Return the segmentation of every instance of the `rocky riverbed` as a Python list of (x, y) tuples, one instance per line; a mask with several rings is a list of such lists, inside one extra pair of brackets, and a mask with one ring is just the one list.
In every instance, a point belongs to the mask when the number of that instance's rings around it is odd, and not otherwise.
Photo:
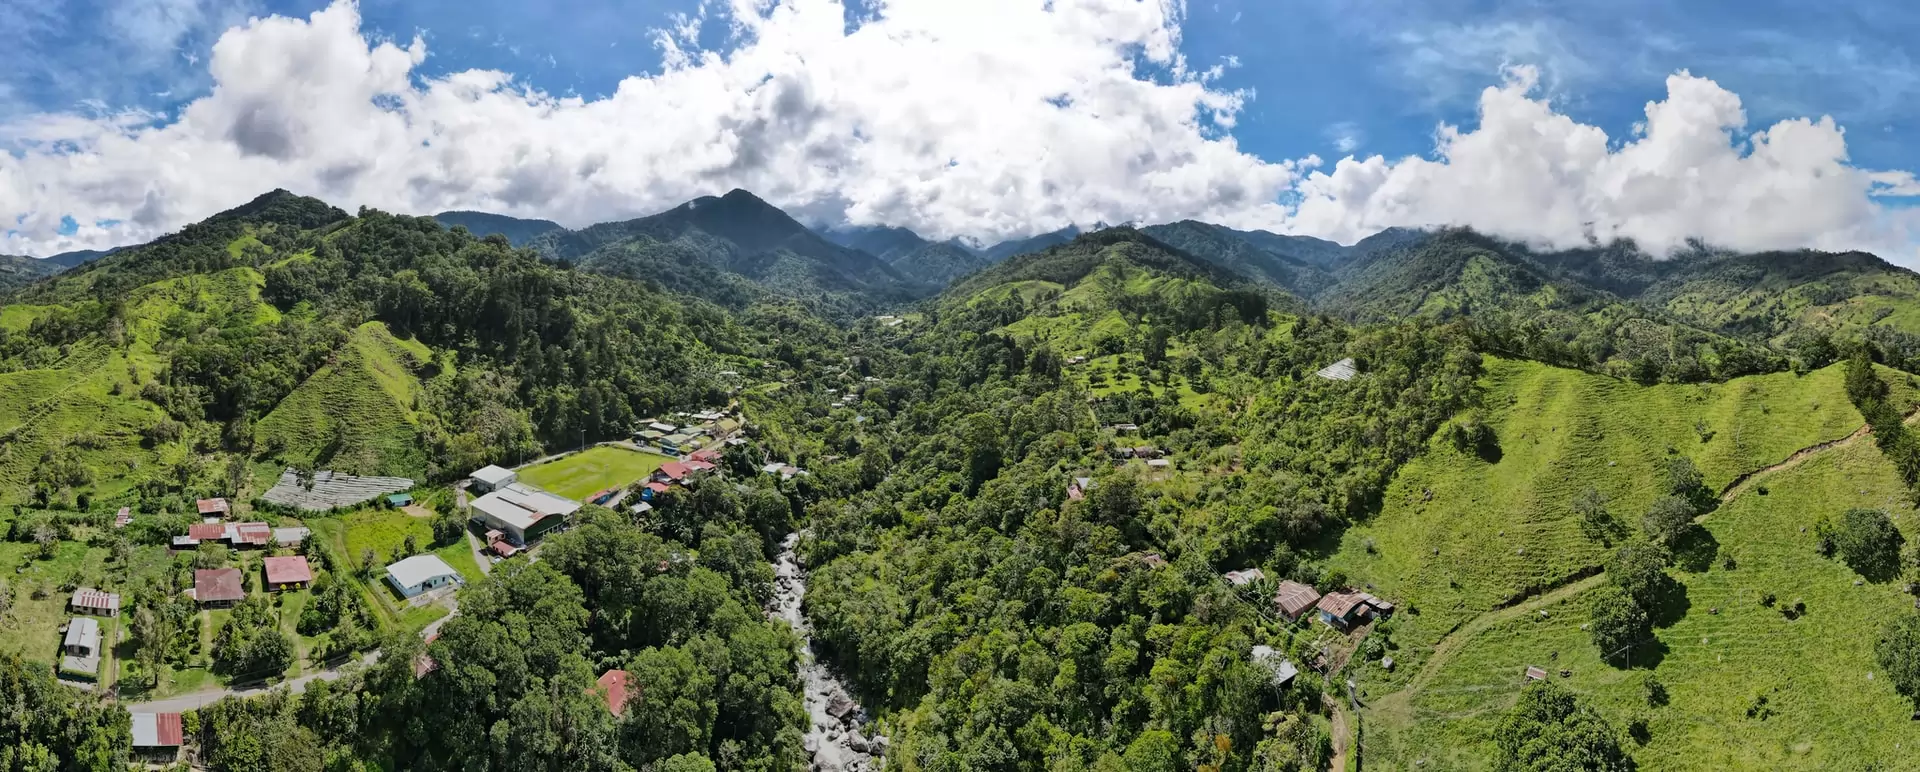
[(810, 724), (805, 737), (806, 748), (813, 754), (812, 769), (824, 772), (866, 772), (883, 769), (888, 740), (883, 736), (868, 736), (867, 715), (836, 675), (813, 654), (810, 626), (801, 610), (806, 588), (806, 576), (795, 551), (800, 535), (792, 532), (783, 540), (781, 552), (775, 562), (776, 592), (769, 614), (788, 622), (803, 640), (799, 667)]

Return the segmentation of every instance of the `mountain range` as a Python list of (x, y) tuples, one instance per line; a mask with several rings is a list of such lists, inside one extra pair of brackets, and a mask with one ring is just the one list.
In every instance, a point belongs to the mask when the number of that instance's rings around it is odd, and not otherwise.
[[(1869, 335), (1920, 360), (1920, 276), (1868, 254), (1791, 251), (1746, 254), (1702, 249), (1657, 259), (1627, 244), (1563, 251), (1536, 250), (1464, 229), (1389, 229), (1349, 246), (1314, 238), (1185, 221), (1140, 227), (1136, 232), (1159, 245), (1286, 293), (1301, 307), (1363, 323), (1409, 318), (1470, 319), (1494, 347), (1543, 360), (1641, 378), (1692, 378), (1670, 366), (1725, 376), (1821, 359), (1833, 333)], [(502, 234), (510, 244), (587, 272), (626, 278), (737, 310), (768, 299), (792, 301), (841, 320), (923, 298), (1013, 257), (1069, 244), (1089, 232), (1075, 227), (980, 247), (957, 239), (934, 241), (900, 227), (811, 228), (748, 191), (697, 198), (660, 214), (570, 230), (550, 221), (466, 211), (442, 212), (432, 219), (479, 235)], [(43, 260), (0, 256), (0, 290), (25, 285), (115, 251), (70, 253)]]

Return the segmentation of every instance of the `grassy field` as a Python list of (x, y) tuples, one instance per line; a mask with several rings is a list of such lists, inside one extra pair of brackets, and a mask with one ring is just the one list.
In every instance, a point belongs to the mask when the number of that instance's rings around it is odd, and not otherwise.
[(1405, 647), (1400, 673), (1382, 677), (1392, 685), (1418, 667), (1432, 644), (1466, 619), (1601, 564), (1609, 548), (1584, 534), (1569, 504), (1590, 485), (1608, 497), (1610, 510), (1632, 530), (1661, 489), (1664, 463), (1671, 451), (1694, 459), (1710, 488), (1719, 490), (1741, 474), (1781, 461), (1798, 449), (1849, 435), (1864, 423), (1843, 392), (1839, 365), (1801, 377), (1786, 373), (1737, 379), (1724, 384), (1644, 386), (1536, 363), (1488, 359), (1486, 405), (1502, 451), (1494, 461), (1463, 453), (1436, 438), (1427, 454), (1404, 467), (1391, 484), (1379, 515), (1346, 531), (1330, 564), (1404, 603), (1396, 639)]
[(255, 435), (264, 446), (279, 448), (282, 459), (299, 466), (331, 469), (347, 473), (419, 477), (424, 474), (426, 460), (417, 438), (417, 419), (412, 408), (422, 388), (414, 372), (431, 360), (431, 352), (419, 342), (395, 338), (382, 323), (369, 322), (358, 329), (334, 361), (308, 378), (259, 423)]
[[(1920, 747), (1920, 725), (1910, 720), (1914, 707), (1879, 676), (1872, 649), (1881, 622), (1914, 606), (1897, 583), (1856, 585), (1857, 575), (1841, 563), (1817, 555), (1810, 529), (1817, 518), (1857, 506), (1887, 509), (1911, 541), (1920, 523), (1894, 470), (1867, 440), (1812, 456), (1804, 463), (1766, 477), (1767, 495), (1748, 490), (1701, 521), (1723, 550), (1737, 559), (1730, 571), (1717, 562), (1703, 573), (1673, 573), (1685, 587), (1684, 616), (1657, 633), (1664, 651), (1641, 659), (1635, 671), (1602, 664), (1584, 630), (1586, 597), (1576, 596), (1548, 608), (1547, 618), (1529, 613), (1496, 625), (1467, 642), (1414, 694), (1383, 697), (1368, 714), (1367, 764), (1377, 768), (1473, 769), (1485, 767), (1494, 726), (1521, 686), (1521, 671), (1530, 664), (1572, 672), (1562, 683), (1585, 695), (1620, 728), (1636, 715), (1647, 718), (1650, 738), (1644, 746), (1630, 746), (1643, 769), (1910, 769), (1913, 746)], [(1650, 671), (1667, 687), (1671, 704), (1649, 708), (1642, 696), (1640, 678)], [(1765, 593), (1806, 604), (1807, 614), (1793, 621), (1759, 602)]]
[(670, 459), (657, 454), (634, 451), (616, 446), (598, 446), (558, 460), (519, 470), (518, 479), (565, 497), (583, 501), (587, 496), (604, 489), (624, 486), (648, 476)]

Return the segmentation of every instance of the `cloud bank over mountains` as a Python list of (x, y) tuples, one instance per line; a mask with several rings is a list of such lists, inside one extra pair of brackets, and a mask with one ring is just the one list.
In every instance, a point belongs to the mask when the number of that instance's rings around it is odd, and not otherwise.
[[(1920, 192), (1911, 174), (1851, 167), (1843, 129), (1827, 118), (1804, 118), (1750, 130), (1738, 97), (1708, 79), (1676, 73), (1633, 136), (1615, 137), (1556, 112), (1524, 65), (1482, 94), (1474, 127), (1439, 126), (1431, 156), (1263, 159), (1242, 150), (1231, 132), (1256, 95), (1219, 85), (1228, 62), (1188, 62), (1181, 52), (1180, 0), (885, 0), (860, 9), (855, 23), (838, 0), (744, 0), (672, 22), (656, 34), (667, 65), (658, 73), (631, 75), (606, 97), (559, 96), (528, 89), (507, 72), (472, 70), (428, 77), (424, 41), (369, 40), (354, 3), (341, 0), (308, 18), (262, 17), (226, 31), (207, 62), (213, 89), (170, 116), (144, 113), (33, 114), (0, 125), (0, 253), (42, 254), (147, 240), (279, 186), (351, 207), (360, 204), (413, 214), (469, 208), (554, 220), (573, 226), (655, 212), (694, 197), (745, 187), (815, 223), (905, 226), (932, 238), (1000, 239), (1051, 231), (1069, 223), (1194, 219), (1351, 241), (1388, 226), (1466, 225), (1552, 247), (1630, 237), (1651, 250), (1674, 249), (1692, 238), (1735, 248), (1866, 248), (1912, 263), (1908, 212), (1881, 200)], [(697, 46), (701, 24), (731, 24), (730, 45), (718, 51)]]

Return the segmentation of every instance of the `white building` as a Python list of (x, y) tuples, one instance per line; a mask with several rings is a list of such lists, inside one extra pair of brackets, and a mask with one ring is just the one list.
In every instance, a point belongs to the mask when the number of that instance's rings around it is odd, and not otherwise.
[(404, 596), (411, 598), (429, 590), (454, 584), (463, 584), (464, 580), (457, 571), (436, 555), (427, 554), (410, 557), (389, 565), (386, 569), (388, 581)]
[(493, 491), (513, 484), (518, 480), (515, 472), (496, 465), (490, 465), (472, 473), (469, 477), (473, 480), (475, 489), (483, 491)]
[(99, 666), (101, 636), (98, 621), (90, 617), (75, 617), (70, 620), (63, 640), (61, 669), (70, 672), (90, 674), (96, 674)]
[(561, 524), (582, 506), (580, 503), (525, 484), (512, 483), (471, 501), (472, 517), (483, 522), (487, 528), (502, 531), (515, 545), (524, 546)]

